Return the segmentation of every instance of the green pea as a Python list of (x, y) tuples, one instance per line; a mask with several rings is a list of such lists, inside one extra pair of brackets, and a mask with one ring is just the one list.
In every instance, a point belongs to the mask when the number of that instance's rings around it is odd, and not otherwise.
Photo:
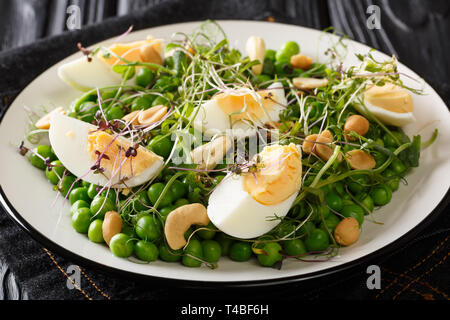
[(137, 73), (136, 76), (136, 84), (142, 87), (146, 87), (152, 82), (154, 78), (154, 74), (150, 69), (146, 68), (140, 68)]
[(85, 234), (89, 232), (88, 231), (91, 221), (92, 216), (91, 211), (87, 208), (82, 207), (77, 209), (72, 216), (72, 220), (71, 218), (73, 228), (74, 228), (77, 232)]
[(90, 198), (88, 195), (88, 189), (84, 187), (82, 187), (73, 189), (72, 190), (69, 195), (69, 200), (71, 205), (75, 203), (75, 202), (79, 200), (83, 200), (87, 202), (90, 202), (91, 199)]
[(264, 254), (258, 254), (257, 257), (258, 260), (261, 265), (267, 267), (271, 267), (276, 263), (282, 260), (283, 256), (279, 253), (282, 249), (281, 245), (279, 243), (275, 242), (269, 242), (264, 245), (262, 249), (264, 252)]
[[(108, 104), (112, 102), (113, 101), (107, 101), (114, 99), (117, 93), (117, 90), (113, 89), (109, 90), (103, 90), (101, 93), (101, 98), (103, 102)], [(106, 107), (104, 104), (103, 107)]]
[(121, 233), (115, 235), (111, 238), (109, 246), (110, 250), (114, 256), (124, 258), (131, 256), (134, 250), (134, 242), (128, 235)]
[[(166, 186), (162, 183), (156, 183), (151, 185), (147, 192), (148, 197), (152, 205), (154, 206), (161, 195), (165, 187)], [(161, 200), (159, 204), (160, 207), (165, 207), (169, 205), (174, 201), (174, 197), (169, 188), (165, 195)]]
[(152, 241), (158, 238), (160, 234), (160, 231), (158, 225), (153, 216), (149, 215), (144, 215), (137, 220), (136, 227), (136, 233), (139, 237), (140, 238), (144, 240)]
[(79, 182), (80, 181), (76, 182), (76, 178), (72, 176), (65, 176), (64, 178), (60, 180), (57, 186), (58, 186), (58, 190), (60, 191), (63, 196), (66, 196), (70, 189), (76, 188), (80, 185)]
[(160, 214), (165, 217), (167, 217), (169, 214), (171, 212), (177, 208), (174, 206), (169, 205), (169, 206), (163, 208), (159, 210)]
[(398, 159), (394, 159), (390, 165), (389, 168), (393, 170), (396, 174), (402, 174), (406, 171), (406, 167), (402, 161)]
[(142, 240), (141, 240), (136, 243), (134, 250), (135, 248), (135, 253), (138, 258), (143, 261), (150, 262), (156, 261), (158, 258), (159, 254), (159, 250), (158, 248), (154, 243)]
[(305, 243), (305, 245), (308, 251), (322, 251), (327, 249), (329, 245), (329, 238), (327, 232), (321, 229), (316, 229), (306, 238)]
[(216, 233), (215, 228), (215, 227), (211, 222), (205, 227), (212, 230), (200, 230), (195, 233), (201, 238), (207, 240), (213, 239)]
[(368, 179), (366, 175), (355, 175), (351, 177), (350, 177), (347, 184), (351, 192), (355, 194), (359, 194), (365, 191), (366, 190), (366, 186), (368, 183)]
[(394, 191), (398, 190), (399, 186), (400, 179), (393, 170), (388, 169), (383, 172), (383, 173), (387, 178), (391, 178), (389, 180), (385, 182), (386, 185), (393, 191)]
[(92, 213), (95, 217), (99, 219), (103, 219), (106, 213), (107, 212), (116, 210), (115, 209), (115, 204), (111, 199), (104, 196), (97, 196), (92, 200), (91, 204), (90, 209)]
[(97, 196), (98, 192), (97, 189), (97, 185), (93, 184), (90, 184), (88, 188), (88, 192), (87, 190), (88, 196), (91, 198), (89, 199), (93, 199)]
[(333, 214), (329, 214), (331, 215), (329, 216), (324, 220), (325, 224), (322, 223), (321, 225), (322, 229), (327, 230), (331, 233), (333, 233), (334, 230), (337, 225), (340, 221), (340, 219), (335, 215)]
[(358, 222), (360, 226), (363, 224), (364, 220), (364, 209), (361, 207), (357, 205), (347, 205), (345, 206), (344, 206), (341, 212), (344, 217), (351, 217), (355, 218)]
[(374, 188), (370, 194), (372, 198), (375, 205), (380, 206), (387, 205), (385, 204), (389, 203), (392, 197), (392, 191), (387, 185), (381, 184)]
[(88, 231), (88, 237), (92, 242), (99, 243), (103, 243), (104, 241), (102, 230), (103, 221), (99, 219), (96, 219), (90, 223)]
[(234, 242), (234, 240), (229, 237), (224, 233), (222, 232), (220, 232), (216, 234), (215, 240), (221, 245), (222, 251), (222, 255), (224, 256), (228, 256), (232, 245)]
[(185, 205), (188, 205), (190, 203), (189, 200), (183, 198), (179, 198), (181, 199), (176, 200), (174, 205), (176, 208), (181, 207)]
[(182, 258), (182, 251), (180, 250), (175, 250), (169, 249), (167, 245), (165, 244), (161, 244), (159, 247), (159, 255), (161, 260), (168, 262), (177, 262), (181, 260)]
[(235, 261), (244, 262), (249, 260), (252, 254), (252, 251), (251, 246), (249, 243), (241, 241), (236, 241), (231, 245), (229, 255), (231, 259)]
[(134, 100), (131, 107), (131, 111), (145, 110), (149, 109), (152, 105), (152, 100), (146, 97), (139, 97)]
[(291, 239), (293, 240), (289, 240), (283, 241), (283, 248), (287, 255), (292, 256), (300, 256), (305, 255), (307, 251), (305, 246), (302, 240), (300, 239)]
[(82, 208), (90, 208), (90, 204), (87, 202), (83, 200), (79, 200), (75, 202), (75, 203), (71, 205), (70, 212), (71, 216), (73, 216), (73, 215), (77, 209)]
[(397, 145), (397, 144), (392, 136), (387, 133), (383, 136), (384, 147), (396, 147)]
[(220, 258), (222, 254), (222, 249), (220, 245), (217, 241), (211, 240), (206, 240), (202, 242), (202, 245), (204, 260), (208, 262), (213, 263), (217, 262)]
[(34, 150), (32, 154), (30, 155), (29, 160), (30, 162), (33, 166), (42, 170), (45, 170), (47, 166), (46, 165), (45, 161), (42, 159), (47, 159), (51, 162), (57, 160), (56, 156), (53, 151), (51, 147), (46, 145), (41, 145), (34, 149)]
[(51, 169), (48, 167), (46, 167), (45, 172), (47, 178), (53, 185), (57, 185), (60, 180), (63, 176), (65, 169), (61, 162), (59, 160), (55, 160), (50, 163), (51, 165)]
[(170, 189), (170, 190), (174, 197), (174, 200), (177, 200), (184, 197), (188, 191), (184, 184), (181, 181), (177, 180), (176, 180), (171, 184)]
[[(371, 212), (374, 210), (374, 202), (370, 195), (367, 195), (362, 199), (361, 204)], [(368, 214), (366, 211), (365, 214)]]
[(203, 248), (200, 241), (195, 239), (191, 239), (186, 248), (184, 251), (184, 254), (182, 258), (182, 264), (188, 267), (200, 267), (202, 263), (202, 262), (194, 258), (203, 259)]
[(147, 147), (149, 150), (164, 158), (168, 158), (173, 148), (173, 143), (169, 137), (161, 136), (155, 136), (149, 143)]
[(339, 195), (333, 192), (331, 192), (326, 195), (326, 197), (327, 203), (330, 208), (334, 210), (339, 212), (342, 208), (343, 205), (342, 200)]
[(111, 108), (106, 112), (106, 116), (107, 120), (121, 119), (123, 118), (125, 114), (123, 110), (120, 106), (115, 106)]
[(276, 56), (276, 60), (278, 61), (285, 60), (289, 61), (290, 57), (297, 54), (300, 52), (300, 48), (298, 44), (296, 42), (292, 41), (287, 41), (289, 42), (284, 43), (282, 47), (277, 51)]
[(267, 49), (265, 53), (265, 59), (272, 60), (270, 61), (275, 61), (276, 57), (276, 51), (272, 49)]

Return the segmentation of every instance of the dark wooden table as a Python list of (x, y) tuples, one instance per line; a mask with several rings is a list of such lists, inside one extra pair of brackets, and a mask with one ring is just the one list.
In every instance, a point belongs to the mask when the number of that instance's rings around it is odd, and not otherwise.
[[(387, 53), (397, 55), (400, 61), (413, 69), (435, 88), (448, 105), (450, 101), (450, 90), (448, 78), (450, 71), (448, 55), (450, 48), (449, 34), (450, 28), (450, 0), (302, 0), (272, 0), (267, 2), (263, 15), (252, 18), (288, 22), (319, 29), (332, 26), (346, 34), (351, 38)], [(82, 27), (102, 22), (106, 19), (117, 16), (131, 14), (149, 6), (157, 5), (165, 1), (177, 2), (176, 0), (46, 0), (2, 0), (0, 4), (0, 50), (5, 52), (9, 49), (32, 43), (39, 39), (67, 32), (66, 22), (70, 14), (66, 8), (75, 4), (80, 10), (80, 21)], [(27, 293), (20, 290), (20, 284), (2, 261), (0, 255), (0, 298), (27, 298)], [(370, 8), (380, 9), (380, 29), (372, 29), (374, 21), (370, 19), (373, 13)], [(449, 251), (448, 242), (439, 246), (444, 248), (444, 253)], [(227, 16), (222, 18), (240, 18), (238, 11), (235, 16)], [(394, 281), (405, 273), (401, 269)], [(443, 258), (442, 262), (448, 268), (448, 262)], [(436, 230), (448, 234), (448, 230)], [(426, 256), (428, 252), (426, 248), (422, 254)], [(255, 5), (261, 4), (254, 0)], [(442, 296), (448, 298), (445, 292)]]

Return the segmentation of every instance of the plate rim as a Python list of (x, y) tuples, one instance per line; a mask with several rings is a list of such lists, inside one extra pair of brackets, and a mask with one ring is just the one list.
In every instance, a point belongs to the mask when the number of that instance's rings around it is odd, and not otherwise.
[[(262, 280), (221, 281), (191, 280), (171, 278), (160, 276), (143, 274), (113, 267), (91, 260), (69, 250), (50, 239), (45, 236), (28, 222), (14, 207), (7, 197), (0, 183), (0, 204), (11, 220), (13, 220), (19, 227), (25, 231), (39, 244), (48, 248), (62, 257), (74, 262), (79, 262), (85, 266), (104, 272), (135, 280), (154, 281), (163, 281), (167, 284), (176, 284), (184, 286), (226, 288), (268, 286), (299, 282), (332, 275), (358, 266), (388, 253), (392, 253), (435, 221), (437, 217), (441, 215), (444, 210), (450, 203), (450, 187), (442, 198), (432, 211), (420, 222), (413, 228), (395, 240), (378, 249), (359, 258), (330, 268), (298, 275)], [(31, 81), (20, 91), (12, 102), (5, 108), (0, 116), (0, 127), (4, 117), (17, 98), (44, 73), (62, 61), (77, 53), (75, 52), (61, 59), (38, 75)], [(220, 20), (214, 20), (220, 24), (221, 22), (268, 23), (302, 28), (317, 32), (321, 30), (293, 24), (252, 20), (222, 19)], [(201, 23), (206, 20), (198, 20), (196, 21), (189, 21), (166, 24), (135, 30), (137, 31), (179, 24), (194, 23)], [(368, 45), (348, 38), (348, 40), (371, 49)], [(426, 82), (432, 89), (443, 103), (448, 107), (441, 97), (432, 86)], [(401, 64), (417, 74), (413, 69), (401, 62)], [(115, 38), (113, 37), (96, 42), (99, 43)], [(382, 53), (387, 54), (380, 50), (376, 50)]]

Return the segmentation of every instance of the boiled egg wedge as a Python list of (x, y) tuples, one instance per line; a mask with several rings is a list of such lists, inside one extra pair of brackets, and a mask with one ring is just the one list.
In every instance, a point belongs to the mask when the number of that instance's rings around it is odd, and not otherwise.
[[(396, 85), (389, 83), (387, 83), (382, 86), (373, 85), (366, 89), (363, 95), (365, 106), (370, 113), (385, 124), (395, 126), (401, 127), (415, 121), (416, 120), (413, 113), (414, 109), (413, 99), (410, 93), (404, 89)], [(358, 104), (354, 106), (362, 113), (366, 114), (367, 112), (363, 106)]]
[(147, 40), (127, 43), (116, 43), (108, 47), (108, 50), (101, 49), (95, 54), (91, 55), (89, 59), (85, 56), (64, 64), (58, 68), (58, 76), (69, 85), (81, 91), (87, 91), (98, 87), (102, 87), (120, 85), (122, 81), (121, 74), (114, 72), (113, 67), (117, 65), (125, 64), (125, 62), (117, 58), (117, 56), (131, 62), (148, 62), (161, 65), (163, 61), (163, 53), (162, 40), (149, 36)]
[[(138, 186), (145, 183), (158, 174), (164, 164), (163, 158), (140, 146), (136, 150), (135, 156), (126, 157), (126, 151), (133, 145), (130, 141), (120, 136), (110, 134), (100, 130), (94, 125), (58, 113), (53, 115), (50, 121), (49, 137), (51, 145), (55, 153), (66, 169), (82, 180), (101, 186), (122, 188)], [(95, 170), (96, 164), (100, 170)]]
[(252, 135), (256, 133), (255, 126), (262, 126), (267, 123), (279, 121), (279, 113), (287, 106), (287, 101), (283, 87), (281, 83), (277, 82), (271, 85), (266, 89), (255, 92), (247, 88), (230, 89), (215, 96), (210, 100), (203, 103), (195, 113), (194, 127), (209, 137), (213, 136), (217, 134), (226, 133), (235, 137), (248, 136)]
[(218, 229), (229, 235), (243, 239), (251, 239), (262, 235), (270, 231), (281, 222), (281, 218), (285, 217), (292, 205), (301, 187), (302, 173), (301, 151), (296, 145), (292, 144), (288, 146), (276, 145), (265, 147), (258, 157), (257, 170), (238, 175), (229, 173), (210, 195), (207, 211), (209, 218)]

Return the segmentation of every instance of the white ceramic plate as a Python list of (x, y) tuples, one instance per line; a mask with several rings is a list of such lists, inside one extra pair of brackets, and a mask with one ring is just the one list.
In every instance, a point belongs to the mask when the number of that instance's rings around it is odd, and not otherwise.
[[(387, 247), (421, 224), (446, 196), (450, 182), (450, 114), (445, 104), (431, 87), (425, 83), (425, 96), (414, 96), (416, 123), (405, 128), (409, 135), (420, 133), (426, 141), (436, 127), (440, 133), (436, 143), (422, 152), (420, 167), (413, 170), (408, 177), (408, 186), (402, 185), (389, 204), (376, 212), (374, 217), (384, 225), (374, 224), (366, 218), (360, 240), (353, 246), (340, 250), (339, 255), (330, 261), (318, 263), (307, 263), (294, 260), (285, 261), (281, 270), (260, 267), (255, 259), (245, 263), (237, 263), (223, 257), (220, 261), (218, 269), (212, 270), (205, 267), (190, 269), (176, 263), (172, 264), (159, 261), (149, 264), (140, 264), (114, 257), (107, 247), (90, 242), (86, 236), (76, 233), (71, 226), (68, 204), (63, 207), (61, 198), (51, 207), (56, 195), (42, 172), (31, 166), (26, 158), (20, 156), (16, 149), (27, 129), (24, 107), (37, 108), (41, 105), (68, 106), (80, 93), (64, 84), (57, 76), (57, 66), (80, 56), (78, 52), (52, 67), (38, 77), (19, 95), (1, 120), (0, 129), (0, 170), (1, 202), (14, 219), (44, 245), (76, 260), (110, 270), (123, 271), (127, 274), (212, 283), (239, 283), (254, 284), (307, 278), (326, 274), (350, 266)], [(257, 35), (264, 37), (268, 48), (278, 49), (285, 41), (294, 40), (299, 42), (304, 53), (320, 60), (325, 59), (324, 52), (336, 38), (311, 29), (275, 23), (240, 21), (224, 21), (220, 23), (234, 46), (242, 50), (248, 36)], [(158, 27), (131, 33), (124, 40), (144, 39), (148, 34), (168, 39), (174, 32), (181, 31), (188, 33), (200, 23), (184, 23)], [(348, 40), (349, 54), (345, 63), (349, 65), (359, 63), (352, 53), (367, 53), (370, 47)], [(414, 77), (420, 78), (412, 71), (401, 64), (400, 71)], [(405, 78), (407, 84), (417, 87), (417, 83)], [(387, 59), (386, 55), (376, 52), (375, 56)]]

